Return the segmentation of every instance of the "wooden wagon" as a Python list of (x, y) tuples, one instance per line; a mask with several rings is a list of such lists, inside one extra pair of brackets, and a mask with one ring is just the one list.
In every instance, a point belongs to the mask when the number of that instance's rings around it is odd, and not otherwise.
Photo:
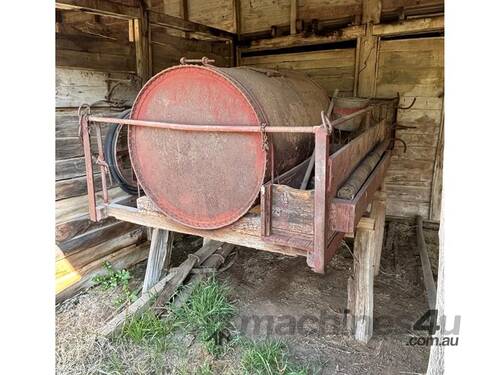
[[(305, 257), (313, 272), (324, 273), (327, 265), (334, 255), (344, 237), (354, 237), (354, 271), (349, 283), (347, 312), (349, 325), (358, 340), (366, 342), (371, 338), (373, 322), (373, 278), (378, 272), (382, 247), (385, 216), (385, 195), (383, 187), (383, 180), (389, 165), (394, 136), (398, 99), (372, 99), (368, 107), (352, 114), (308, 128), (315, 138), (315, 152), (311, 157), (287, 172), (262, 185), (259, 204), (234, 223), (219, 229), (205, 230), (184, 226), (164, 215), (147, 196), (129, 198), (125, 201), (110, 201), (107, 194), (106, 177), (106, 162), (104, 158), (100, 136), (100, 124), (117, 123), (132, 126), (148, 126), (176, 129), (177, 124), (95, 117), (88, 112), (81, 112), (80, 123), (85, 155), (90, 216), (95, 222), (109, 217), (153, 228), (151, 246), (144, 285), (146, 290), (158, 280), (160, 271), (172, 250), (171, 232), (178, 232), (246, 247), (289, 255)], [(354, 118), (362, 118), (363, 124), (360, 131), (348, 141), (341, 144), (336, 142), (336, 126)], [(351, 199), (339, 198), (337, 193), (346, 181), (356, 173), (367, 177), (359, 185)], [(103, 190), (103, 202), (98, 205), (94, 183), (93, 165), (95, 160), (102, 172)], [(364, 174), (357, 173), (361, 167), (366, 169), (365, 161), (374, 148), (382, 150), (373, 168)], [(314, 165), (314, 189), (300, 189), (305, 176), (311, 172)], [(92, 127), (96, 130), (99, 156), (93, 159), (90, 137)]]

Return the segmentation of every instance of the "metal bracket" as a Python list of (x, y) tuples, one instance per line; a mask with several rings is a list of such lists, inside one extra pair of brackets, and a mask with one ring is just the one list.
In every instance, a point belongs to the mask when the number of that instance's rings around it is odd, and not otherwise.
[(211, 65), (212, 63), (216, 63), (214, 59), (210, 59), (207, 57), (203, 57), (200, 59), (187, 59), (186, 57), (182, 57), (180, 60), (180, 64), (182, 65), (191, 64), (201, 63), (203, 65)]

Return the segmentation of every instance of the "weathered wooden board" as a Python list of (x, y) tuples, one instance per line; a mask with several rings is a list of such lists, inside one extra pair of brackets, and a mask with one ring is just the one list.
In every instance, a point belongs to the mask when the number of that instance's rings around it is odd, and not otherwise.
[[(60, 200), (55, 203), (56, 209), (56, 224), (70, 221), (76, 219), (80, 218), (84, 215), (88, 215), (88, 199), (86, 195), (76, 197)], [(130, 196), (119, 188), (117, 187), (109, 190), (109, 199), (126, 198), (124, 197)], [(97, 195), (97, 201), (102, 203), (102, 193), (98, 192)]]
[(198, 58), (205, 56), (215, 60), (215, 65), (220, 66), (230, 66), (231, 58), (231, 49), (230, 44), (223, 42), (215, 42), (200, 40), (190, 40), (175, 36), (169, 35), (165, 29), (157, 27), (152, 27), (151, 35), (152, 41), (151, 45), (153, 61), (153, 73), (156, 73), (164, 69), (174, 65), (178, 65), (181, 57)]
[(94, 229), (65, 241), (60, 242), (58, 246), (65, 256), (84, 250), (102, 243), (138, 228), (135, 224), (124, 222), (117, 222), (98, 228)]
[(353, 94), (354, 83), (355, 49), (350, 48), (348, 49), (343, 49), (324, 51), (257, 56), (243, 57), (241, 63), (243, 65), (248, 65), (258, 67), (267, 67), (275, 69), (291, 69), (298, 70), (307, 75), (327, 90), (330, 95), (338, 88), (341, 96), (348, 96)]
[(98, 275), (108, 272), (103, 267), (104, 262), (109, 262), (116, 269), (123, 269), (128, 268), (146, 259), (148, 254), (148, 246), (145, 244), (138, 246), (134, 245), (120, 249), (103, 258), (96, 260), (79, 270), (74, 270), (70, 263), (63, 260), (60, 264), (57, 264), (56, 273), (62, 268), (66, 268), (70, 271), (65, 273), (62, 277), (56, 278), (56, 303), (60, 302), (80, 291), (93, 285), (93, 278)]
[[(87, 194), (87, 183), (86, 176), (82, 176), (63, 180), (56, 181), (55, 186), (55, 201), (68, 198), (75, 197)], [(99, 173), (94, 173), (94, 183), (97, 190), (102, 190), (101, 176)], [(114, 180), (110, 183), (108, 177), (108, 182), (107, 187), (112, 188), (117, 186), (117, 184)]]
[[(66, 255), (62, 251), (58, 246), (57, 249), (56, 262), (59, 262), (64, 259), (71, 264), (72, 267), (77, 270), (82, 268), (92, 262), (108, 255), (120, 249), (146, 240), (145, 229), (137, 228), (118, 236), (108, 239), (105, 241), (89, 248)], [(59, 272), (56, 276), (63, 276)]]
[(127, 56), (118, 55), (114, 55), (106, 53), (81, 51), (62, 49), (56, 49), (56, 65), (60, 67), (68, 67), (94, 70), (107, 72), (111, 71), (120, 72), (126, 72), (135, 73), (135, 54), (131, 54)]
[[(269, 30), (274, 25), (289, 25), (290, 21), (290, 1), (278, 0), (280, 1), (266, 0), (256, 0), (252, 1), (241, 1), (241, 19), (242, 23), (241, 28), (241, 33), (252, 33)], [(309, 0), (307, 1), (297, 1), (297, 18), (309, 21), (313, 19), (323, 20), (330, 19), (352, 18), (356, 15), (361, 15), (361, 0)]]
[(77, 108), (83, 103), (92, 104), (98, 102), (97, 105), (104, 106), (108, 106), (108, 104), (101, 102), (105, 100), (109, 92), (110, 84), (116, 83), (118, 79), (123, 83), (112, 92), (115, 96), (120, 91), (117, 99), (131, 102), (135, 97), (138, 91), (137, 82), (126, 73), (106, 72), (102, 72), (63, 67), (56, 67), (56, 108), (70, 107)]
[(400, 94), (402, 99), (400, 104), (402, 108), (410, 106), (415, 98), (415, 102), (411, 108), (398, 110), (398, 124), (415, 127), (414, 129), (398, 129), (395, 135), (407, 144), (407, 152), (403, 153), (403, 145), (396, 141), (391, 164), (385, 180), (388, 188), (387, 210), (389, 215), (400, 216), (413, 216), (419, 214), (427, 218), (431, 195), (431, 188), (434, 163), (439, 136), (442, 113), (442, 95), (444, 91), (444, 38), (440, 37), (391, 40), (380, 41), (376, 88), (376, 95), (382, 97), (391, 97)]

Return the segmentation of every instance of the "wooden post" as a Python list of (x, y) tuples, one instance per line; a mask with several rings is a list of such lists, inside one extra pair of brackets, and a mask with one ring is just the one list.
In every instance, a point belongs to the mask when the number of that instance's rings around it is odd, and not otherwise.
[(360, 38), (359, 49), (360, 47), (359, 56), (359, 62), (358, 71), (355, 73), (358, 75), (357, 82), (357, 95), (361, 97), (373, 97), (376, 93), (376, 78), (379, 44), (379, 37), (372, 35), (373, 27), (371, 23), (366, 25), (366, 35)]
[(354, 261), (353, 274), (348, 281), (348, 307), (349, 313), (347, 322), (348, 328), (355, 339), (366, 344), (370, 339), (373, 332), (373, 290), (374, 268), (375, 244), (375, 221), (371, 219), (371, 227), (366, 227), (366, 219), (363, 227), (359, 226), (356, 231), (354, 243)]
[(136, 70), (137, 74), (141, 80), (141, 85), (144, 85), (151, 76), (149, 58), (149, 44), (148, 37), (149, 33), (148, 28), (149, 30), (148, 11), (141, 8), (141, 18), (136, 18), (133, 20), (134, 30), (134, 35), (136, 58)]
[(232, 65), (236, 67), (240, 65), (240, 53), (238, 43), (240, 38), (241, 30), (241, 7), (240, 0), (233, 0), (232, 5), (233, 3), (233, 12), (234, 28), (233, 32), (237, 35), (231, 42), (232, 48)]
[(417, 244), (418, 248), (422, 266), (424, 283), (425, 285), (429, 308), (430, 309), (435, 309), (436, 303), (436, 288), (429, 258), (425, 241), (423, 230), (423, 220), (422, 216), (418, 215), (416, 219), (417, 227), (416, 226)]
[(429, 214), (429, 220), (436, 221), (440, 221), (441, 205), (442, 194), (443, 172), (443, 163), (444, 141), (444, 95), (443, 99), (441, 111), (441, 118), (440, 127), (437, 146), (435, 156), (435, 162), (434, 162), (430, 203)]
[(363, 0), (363, 5), (362, 22), (363, 24), (372, 23), (376, 24), (380, 23), (381, 12), (382, 6), (382, 0)]
[(143, 296), (154, 285), (159, 281), (164, 264), (167, 259), (168, 264), (170, 263), (173, 241), (173, 233), (162, 229), (154, 228), (153, 230), (147, 266), (142, 291)]
[(380, 268), (381, 255), (383, 247), (384, 232), (385, 226), (386, 202), (386, 195), (382, 189), (375, 193), (375, 197), (372, 204), (370, 215), (375, 221), (375, 229), (374, 270), (374, 276), (378, 275)]
[(290, 35), (295, 35), (297, 31), (296, 29), (297, 13), (297, 0), (290, 0)]
[[(188, 21), (189, 19), (189, 7), (188, 0), (181, 0), (181, 16), (184, 20)], [(184, 34), (184, 38), (188, 39), (190, 38), (190, 34), (189, 32), (185, 32)]]
[(314, 251), (308, 253), (307, 260), (307, 264), (316, 272), (321, 273), (325, 273), (325, 253), (328, 243), (329, 204), (328, 195), (328, 188), (329, 174), (328, 161), (330, 145), (330, 137), (327, 130), (322, 127), (315, 130), (315, 178), (314, 207)]

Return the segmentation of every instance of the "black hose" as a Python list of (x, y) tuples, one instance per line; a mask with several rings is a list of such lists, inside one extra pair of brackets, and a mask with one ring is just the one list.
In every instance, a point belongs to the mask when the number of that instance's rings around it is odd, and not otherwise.
[[(123, 125), (114, 124), (110, 126), (107, 134), (105, 140), (104, 148), (105, 158), (108, 164), (112, 180), (116, 181), (120, 188), (127, 193), (133, 195), (138, 194), (138, 185), (132, 183), (125, 178), (119, 169), (116, 158), (116, 149), (117, 141)], [(116, 118), (124, 119), (129, 117), (131, 110), (127, 109), (119, 114)]]

